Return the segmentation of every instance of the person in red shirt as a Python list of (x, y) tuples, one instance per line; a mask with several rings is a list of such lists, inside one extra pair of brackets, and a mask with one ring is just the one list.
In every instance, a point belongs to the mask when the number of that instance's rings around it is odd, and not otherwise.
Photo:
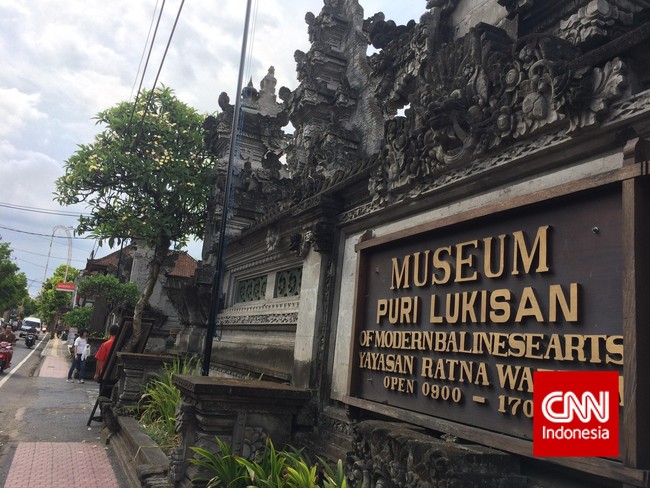
[(102, 344), (95, 355), (96, 367), (94, 377), (94, 381), (99, 381), (102, 372), (109, 354), (112, 348), (115, 338), (119, 331), (119, 325), (112, 325), (109, 330), (110, 337), (107, 341)]

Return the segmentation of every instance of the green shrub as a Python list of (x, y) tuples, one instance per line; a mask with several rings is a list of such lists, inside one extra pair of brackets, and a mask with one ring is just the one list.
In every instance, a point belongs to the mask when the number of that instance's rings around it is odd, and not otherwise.
[(318, 458), (321, 465), (319, 470), (319, 464), (312, 464), (301, 450), (292, 449), (277, 451), (269, 438), (267, 441), (265, 450), (252, 461), (233, 455), (228, 445), (216, 437), (219, 453), (216, 455), (202, 448), (196, 447), (190, 448), (200, 457), (196, 459), (190, 459), (190, 462), (207, 470), (212, 478), (199, 478), (195, 481), (207, 481), (207, 488), (245, 488), (253, 486), (260, 488), (315, 488), (319, 487), (328, 488), (348, 488), (348, 483), (344, 472), (342, 460), (338, 461), (336, 471), (331, 468), (323, 459)]
[(140, 401), (140, 422), (147, 433), (162, 449), (171, 444), (176, 444), (175, 421), (176, 408), (181, 399), (180, 391), (173, 384), (173, 374), (187, 375), (195, 373), (197, 361), (193, 360), (185, 361), (178, 358), (172, 362), (165, 364), (163, 373), (160, 378), (150, 381), (146, 386)]
[(198, 459), (190, 459), (190, 462), (206, 469), (213, 477), (209, 479), (196, 479), (199, 481), (208, 481), (207, 488), (227, 487), (228, 488), (246, 488), (248, 485), (245, 466), (238, 462), (238, 457), (232, 455), (229, 446), (218, 438), (216, 440), (219, 450), (219, 454), (215, 455), (204, 449), (197, 447), (190, 448), (201, 457)]

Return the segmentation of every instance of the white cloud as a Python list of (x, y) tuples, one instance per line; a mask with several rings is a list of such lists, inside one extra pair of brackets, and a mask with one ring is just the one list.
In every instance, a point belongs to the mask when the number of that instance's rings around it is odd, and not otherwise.
[[(0, 4), (0, 57), (3, 61), (0, 80), (0, 202), (62, 210), (52, 199), (55, 179), (63, 173), (63, 162), (74, 153), (78, 144), (91, 142), (98, 129), (93, 118), (98, 112), (130, 98), (156, 2), (125, 0), (100, 1), (96, 0), (3, 0)], [(245, 6), (242, 0), (223, 0), (212, 2), (203, 0), (185, 3), (159, 82), (173, 88), (180, 99), (206, 114), (218, 110), (217, 97), (225, 90), (233, 100), (237, 81)], [(269, 66), (274, 65), (279, 86), (297, 87), (293, 54), (296, 49), (307, 50), (309, 45), (304, 15), (308, 10), (318, 14), (323, 4), (322, 0), (262, 0), (251, 26), (247, 75), (258, 87)], [(75, 225), (75, 218), (13, 211), (0, 206), (0, 225), (48, 235), (56, 225)], [(366, 18), (381, 9), (400, 24), (417, 17), (424, 11), (424, 1), (360, 0), (366, 7)], [(151, 88), (181, 0), (168, 0), (144, 83), (144, 88)], [(0, 230), (0, 235), (18, 248), (46, 254), (50, 239)], [(31, 279), (42, 279), (45, 257), (18, 254), (20, 265)], [(82, 261), (87, 257), (93, 242), (74, 240), (72, 258)], [(65, 257), (65, 243), (56, 238), (53, 249), (62, 248), (54, 254)]]
[(27, 123), (47, 118), (46, 114), (40, 111), (37, 107), (40, 98), (40, 94), (30, 94), (24, 93), (15, 88), (4, 88), (0, 87), (0, 137), (9, 137), (24, 129)]

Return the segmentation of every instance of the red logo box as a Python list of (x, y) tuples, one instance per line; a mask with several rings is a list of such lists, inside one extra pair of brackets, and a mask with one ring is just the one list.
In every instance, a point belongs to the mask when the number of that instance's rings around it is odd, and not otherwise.
[(590, 372), (546, 371), (536, 371), (533, 378), (534, 384), (533, 455), (541, 457), (617, 457), (619, 453), (619, 430), (618, 373), (611, 371)]

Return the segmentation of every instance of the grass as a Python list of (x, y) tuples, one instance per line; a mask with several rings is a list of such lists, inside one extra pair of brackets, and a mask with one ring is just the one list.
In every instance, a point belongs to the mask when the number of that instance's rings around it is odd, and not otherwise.
[(184, 361), (177, 357), (173, 362), (165, 364), (163, 373), (159, 379), (155, 379), (147, 383), (140, 401), (140, 423), (145, 431), (160, 448), (168, 454), (179, 444), (179, 436), (175, 433), (176, 409), (181, 399), (180, 391), (173, 385), (173, 374), (191, 375), (196, 372), (197, 360)]

